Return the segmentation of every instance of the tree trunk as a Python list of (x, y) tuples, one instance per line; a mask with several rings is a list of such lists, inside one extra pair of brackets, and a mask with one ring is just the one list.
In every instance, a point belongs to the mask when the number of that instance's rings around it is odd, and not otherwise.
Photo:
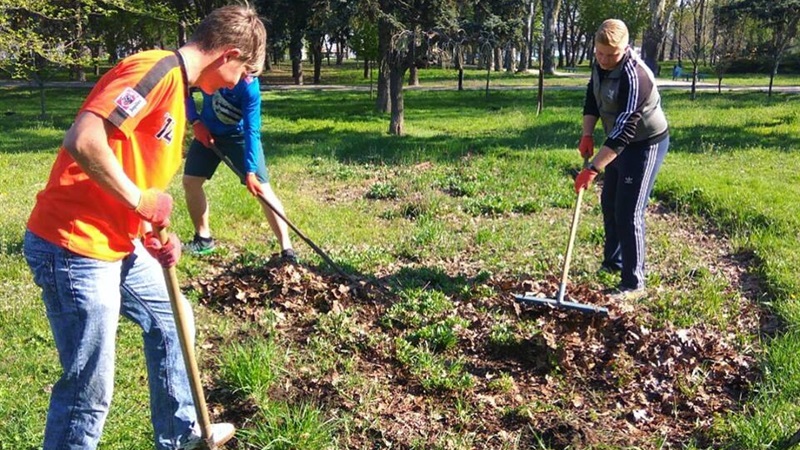
[(292, 67), (292, 75), (295, 85), (303, 85), (304, 81), (303, 78), (302, 55), (303, 43), (302, 39), (303, 37), (302, 33), (293, 33), (290, 42), (290, 51)]
[(463, 52), (463, 48), (459, 47), (454, 51), (454, 57), (455, 67), (458, 72), (458, 91), (462, 91), (463, 89), (464, 65), (463, 61), (464, 57)]
[(82, 13), (81, 2), (79, 1), (76, 6), (75, 25), (75, 46), (74, 55), (78, 62), (74, 66), (76, 80), (82, 82), (86, 82), (86, 74), (85, 69), (82, 64), (83, 57), (85, 56), (86, 49), (84, 45), (84, 31)]
[(653, 73), (658, 73), (658, 61), (660, 49), (670, 18), (672, 8), (667, 4), (667, 0), (649, 0), (649, 10), (651, 15), (651, 19), (648, 28), (644, 31), (642, 46), (642, 58)]
[(528, 12), (526, 15), (524, 31), (524, 38), (521, 50), (519, 71), (526, 71), (530, 68), (530, 64), (532, 52), (533, 40), (533, 29), (532, 25), (535, 9), (535, 0), (529, 0), (528, 7)]
[(178, 45), (180, 47), (184, 46), (187, 41), (187, 28), (185, 20), (180, 20), (177, 25)]
[(321, 82), (321, 76), (322, 54), (322, 42), (318, 42), (313, 45), (314, 61), (314, 70), (313, 83), (318, 86)]
[(550, 75), (554, 74), (556, 66), (554, 61), (556, 46), (556, 19), (558, 15), (558, 11), (560, 4), (560, 0), (541, 0), (543, 15), (543, 42), (541, 58), (544, 72)]
[(556, 20), (556, 46), (558, 50), (558, 67), (565, 67), (566, 60), (568, 60), (569, 54), (569, 50), (567, 47), (567, 40), (568, 30), (565, 21), (561, 20)]
[[(537, 106), (537, 116), (542, 112), (543, 108), (543, 92), (544, 76), (543, 61), (540, 56), (538, 70), (539, 68), (538, 79)], [(539, 50), (541, 56), (542, 48), (542, 43), (540, 42)]]
[(345, 53), (344, 48), (344, 46), (340, 43), (342, 42), (337, 41), (336, 62), (336, 66), (341, 66), (343, 62)]
[(773, 66), (770, 72), (770, 78), (768, 92), (768, 97), (771, 97), (773, 89), (774, 79), (777, 74), (779, 65), (779, 60), (777, 57), (774, 61)]
[(390, 72), (390, 85), (391, 107), (391, 118), (389, 128), (389, 134), (402, 136), (404, 131), (404, 115), (403, 92), (403, 81), (405, 70), (400, 64), (392, 64)]
[(365, 57), (363, 63), (363, 73), (364, 79), (366, 79), (370, 77), (370, 71), (369, 58)]
[(412, 64), (409, 71), (409, 86), (419, 86), (419, 82), (418, 69), (415, 64)]
[(493, 61), (494, 70), (499, 72), (501, 70), (502, 64), (502, 50), (499, 46), (495, 46), (493, 50)]
[(330, 60), (330, 56), (332, 51), (332, 45), (334, 45), (330, 42), (331, 41), (326, 39), (325, 41), (326, 55), (326, 62), (329, 67), (331, 64)]
[(378, 26), (378, 48), (379, 50), (377, 92), (376, 99), (376, 111), (383, 113), (390, 112), (391, 108), (390, 85), (389, 75), (390, 71), (388, 63), (390, 53), (391, 35), (391, 27), (390, 23), (383, 19), (379, 19)]

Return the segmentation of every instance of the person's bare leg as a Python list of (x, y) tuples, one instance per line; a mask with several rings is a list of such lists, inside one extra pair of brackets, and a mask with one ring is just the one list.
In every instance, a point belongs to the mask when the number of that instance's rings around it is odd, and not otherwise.
[[(262, 202), (260, 202), (266, 218), (273, 232), (278, 240), (282, 250), (292, 249), (292, 246), (286, 222), (279, 218), (277, 214), (270, 208)], [(281, 202), (276, 196), (269, 183), (263, 183), (261, 186), (266, 200), (272, 205), (286, 218), (285, 210)]]
[(206, 178), (186, 175), (184, 175), (182, 181), (184, 189), (186, 202), (188, 211), (197, 235), (204, 238), (209, 238), (211, 234), (209, 223), (209, 209), (206, 196), (203, 187)]

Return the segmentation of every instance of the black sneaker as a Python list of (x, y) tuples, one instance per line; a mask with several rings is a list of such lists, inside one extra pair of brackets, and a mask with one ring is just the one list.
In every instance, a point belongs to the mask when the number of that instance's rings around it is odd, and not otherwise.
[(212, 253), (216, 248), (216, 243), (212, 237), (205, 238), (201, 237), (195, 233), (193, 240), (188, 243), (184, 244), (182, 249), (184, 253), (185, 252), (195, 255), (207, 255)]
[(281, 258), (284, 262), (286, 262), (294, 264), (298, 263), (298, 259), (295, 253), (295, 252), (292, 248), (289, 248), (282, 250), (280, 254)]

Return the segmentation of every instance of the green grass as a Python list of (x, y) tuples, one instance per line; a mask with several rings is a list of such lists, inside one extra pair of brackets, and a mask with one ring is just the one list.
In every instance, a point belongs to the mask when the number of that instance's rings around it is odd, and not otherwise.
[[(418, 268), (402, 268), (391, 277), (402, 286), (402, 301), (387, 310), (381, 321), (399, 365), (427, 392), (465, 393), (475, 383), (452, 350), (463, 324), (449, 314), (450, 295), (479, 298), (493, 294), (484, 281), (494, 273), (528, 274), (541, 277), (559, 272), (568, 220), (574, 200), (570, 182), (580, 163), (575, 150), (580, 129), (582, 90), (547, 91), (543, 114), (535, 116), (535, 90), (511, 90), (454, 92), (409, 90), (406, 94), (406, 137), (387, 136), (388, 117), (375, 113), (368, 92), (265, 92), (264, 141), (273, 184), (291, 220), (349, 270), (367, 275), (398, 260), (424, 263)], [(699, 217), (731, 238), (734, 253), (752, 253), (765, 291), (761, 300), (778, 315), (784, 326), (776, 337), (755, 336), (742, 329), (742, 343), (764, 345), (762, 381), (740, 411), (718, 417), (714, 432), (732, 448), (767, 448), (798, 428), (800, 410), (795, 401), (799, 392), (800, 258), (798, 251), (800, 149), (798, 95), (749, 93), (701, 93), (693, 103), (685, 92), (666, 91), (662, 98), (671, 125), (672, 147), (655, 189), (655, 197), (683, 215)], [(86, 90), (47, 90), (50, 117), (38, 118), (38, 96), (25, 89), (0, 89), (0, 111), (15, 112), (0, 124), (0, 281), (5, 293), (0, 314), (0, 448), (28, 448), (41, 439), (49, 387), (60, 371), (39, 295), (21, 255), (22, 233), (37, 190), (41, 190), (58, 146)], [(241, 342), (231, 339), (219, 344), (217, 365), (202, 363), (209, 376), (256, 402), (259, 411), (244, 427), (241, 444), (261, 448), (330, 448), (358, 419), (355, 408), (335, 422), (326, 407), (297, 398), (275, 399), (268, 393), (287, 376), (281, 366), (288, 360), (314, 377), (338, 373), (348, 387), (368, 399), (378, 387), (362, 377), (342, 349), (380, 348), (380, 338), (355, 332), (347, 311), (320, 318), (305, 346), (264, 337)], [(725, 277), (703, 268), (706, 262), (690, 244), (672, 239), (668, 223), (649, 227), (650, 285), (666, 287), (653, 296), (651, 307), (659, 319), (682, 327), (701, 322), (724, 325), (730, 321), (732, 296)], [(224, 167), (208, 185), (212, 230), (223, 245), (222, 255), (244, 254), (254, 261), (278, 249), (258, 206)], [(102, 443), (103, 448), (149, 448), (149, 421), (139, 334), (133, 326), (123, 321), (118, 344), (119, 361), (115, 398)], [(614, 279), (595, 275), (602, 244), (602, 227), (597, 196), (587, 196), (573, 266), (574, 279), (612, 286)], [(517, 346), (534, 331), (498, 320), (490, 331), (491, 344), (500, 348)], [(206, 326), (200, 334), (236, 336), (237, 324), (196, 307)], [(450, 274), (428, 262), (461, 258), (480, 266), (480, 274)], [(175, 229), (184, 240), (192, 234), (177, 181), (169, 190), (176, 197)], [(441, 448), (470, 448), (470, 434), (453, 428), (435, 439)], [(182, 281), (205, 273), (207, 261), (184, 257), (178, 269)], [(423, 83), (450, 83), (451, 72), (420, 71)], [(501, 375), (490, 383), (493, 392), (512, 393), (515, 381)], [(299, 239), (296, 245), (304, 261), (325, 266)], [(355, 67), (335, 74), (347, 82), (361, 76)], [(458, 417), (468, 422), (472, 413), (462, 405)], [(519, 77), (520, 83), (533, 83), (533, 78)]]

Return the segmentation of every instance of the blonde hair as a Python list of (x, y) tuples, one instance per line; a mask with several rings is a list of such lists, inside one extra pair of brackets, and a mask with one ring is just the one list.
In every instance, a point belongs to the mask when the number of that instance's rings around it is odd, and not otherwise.
[(627, 46), (629, 42), (629, 32), (627, 27), (623, 21), (618, 19), (606, 19), (599, 27), (595, 34), (595, 43), (619, 48)]
[(249, 73), (254, 76), (260, 75), (263, 71), (266, 49), (267, 34), (263, 23), (257, 12), (249, 6), (237, 5), (228, 5), (215, 10), (205, 17), (194, 31), (189, 41), (197, 45), (200, 50), (207, 51), (229, 48), (237, 48), (242, 51), (241, 60), (245, 61)]

